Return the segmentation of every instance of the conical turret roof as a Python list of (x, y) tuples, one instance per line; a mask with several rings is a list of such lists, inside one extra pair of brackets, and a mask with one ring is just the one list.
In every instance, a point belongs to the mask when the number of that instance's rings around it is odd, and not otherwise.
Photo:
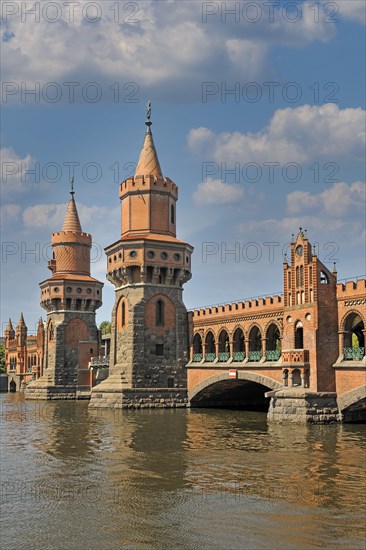
[(159, 161), (155, 147), (151, 130), (151, 102), (149, 101), (147, 105), (147, 118), (145, 123), (147, 127), (142, 148), (139, 159), (135, 174), (135, 176), (151, 176), (163, 178), (163, 176)]
[(153, 139), (152, 133), (149, 127), (145, 135), (144, 141), (136, 170), (135, 176), (144, 176), (151, 175), (157, 177), (163, 177), (159, 161)]
[(82, 232), (82, 230), (77, 210), (76, 204), (74, 198), (74, 191), (71, 192), (71, 197), (68, 204), (66, 213), (62, 229), (62, 231)]
[(12, 323), (10, 317), (7, 325), (6, 330), (6, 331), (10, 331), (8, 332), (14, 331)]

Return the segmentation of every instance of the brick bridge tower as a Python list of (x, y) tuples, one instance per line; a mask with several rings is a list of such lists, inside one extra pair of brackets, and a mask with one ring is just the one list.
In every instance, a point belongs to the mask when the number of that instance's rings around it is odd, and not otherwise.
[[(320, 261), (308, 240), (306, 233), (300, 228), (298, 235), (292, 238), (290, 264), (285, 256), (284, 263), (284, 309), (282, 355), (283, 379), (285, 389), (267, 394), (272, 397), (268, 418), (280, 420), (284, 419), (297, 421), (297, 417), (312, 422), (315, 408), (312, 404), (316, 403), (319, 410), (330, 411), (326, 414), (322, 413), (322, 420), (333, 421), (337, 420), (337, 409), (335, 387), (335, 372), (333, 366), (338, 356), (338, 314), (336, 288), (337, 274), (335, 267), (332, 272)], [(290, 416), (286, 411), (296, 411)]]
[(90, 276), (90, 251), (92, 244), (91, 235), (82, 231), (74, 198), (73, 181), (72, 179), (70, 197), (62, 230), (52, 234), (52, 243), (53, 257), (49, 262), (48, 266), (52, 273), (50, 278), (40, 283), (41, 293), (41, 305), (47, 312), (47, 326), (44, 345), (43, 375), (38, 379), (27, 386), (25, 396), (30, 399), (75, 399), (89, 396), (89, 365), (90, 357), (99, 354), (99, 335), (95, 320), (96, 310), (102, 303), (102, 283)]
[(187, 312), (182, 300), (183, 284), (191, 278), (191, 259), (192, 247), (176, 238), (176, 204), (178, 197), (178, 188), (170, 179), (163, 176), (152, 136), (150, 116), (151, 108), (149, 102), (146, 123), (147, 128), (135, 175), (120, 184), (119, 193), (121, 204), (121, 238), (106, 248), (107, 260), (107, 278), (115, 287), (115, 305), (112, 313), (110, 367), (109, 377), (93, 389), (90, 407), (169, 407), (184, 406), (187, 401), (185, 365), (188, 361), (188, 331)]

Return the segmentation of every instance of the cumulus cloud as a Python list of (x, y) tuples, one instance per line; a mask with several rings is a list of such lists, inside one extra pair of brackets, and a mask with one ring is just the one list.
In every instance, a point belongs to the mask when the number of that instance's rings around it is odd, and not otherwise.
[(220, 180), (209, 178), (205, 182), (201, 182), (193, 194), (193, 198), (196, 204), (208, 205), (221, 204), (234, 203), (241, 199), (244, 195), (244, 191), (242, 186), (235, 184), (231, 184), (225, 183)]
[[(130, 2), (130, 9), (111, 0), (91, 3), (86, 0), (79, 0), (72, 9), (63, 0), (58, 0), (46, 9), (41, 3), (27, 2), (10, 3), (19, 8), (16, 14), (5, 17), (3, 35), (3, 78), (7, 81), (45, 82), (66, 80), (111, 79), (113, 83), (118, 75), (122, 75), (125, 81), (134, 81), (139, 85), (152, 86), (165, 84), (178, 90), (191, 91), (193, 81), (200, 82), (203, 75), (214, 79), (219, 65), (223, 78), (237, 74), (238, 68), (243, 79), (258, 75), (265, 66), (269, 49), (275, 44), (296, 44), (301, 45), (317, 40), (328, 41), (336, 31), (334, 23), (315, 22), (313, 13), (306, 2), (299, 4), (301, 16), (295, 23), (282, 13), (284, 8), (275, 6), (274, 21), (270, 23), (268, 9), (263, 6), (259, 20), (254, 24), (244, 16), (245, 2), (240, 3), (239, 26), (234, 17), (228, 16), (224, 25), (221, 16), (224, 5), (204, 22), (202, 3), (177, 1), (165, 2)], [(24, 5), (29, 9), (40, 9), (39, 16), (31, 13), (21, 20)], [(86, 9), (89, 4), (95, 4), (98, 9)], [(91, 22), (95, 16), (99, 20)]]
[(2, 224), (10, 224), (18, 221), (21, 210), (20, 206), (16, 204), (5, 204), (0, 207), (1, 221)]
[[(59, 231), (62, 227), (66, 212), (67, 204), (63, 203), (57, 204), (39, 204), (25, 208), (22, 217), (24, 225), (26, 229), (38, 229), (47, 230), (51, 233), (55, 231)], [(77, 207), (82, 228), (87, 232), (91, 232), (91, 227), (95, 233), (95, 226), (105, 226), (105, 220), (108, 219), (110, 223), (119, 215), (119, 208), (111, 209), (106, 207), (92, 206), (86, 206), (77, 202)]]
[[(331, 253), (331, 243), (335, 244), (336, 249), (341, 248), (345, 251), (352, 246), (364, 247), (366, 240), (365, 220), (366, 206), (366, 182), (355, 182), (351, 184), (340, 182), (332, 185), (328, 190), (313, 194), (305, 191), (294, 191), (287, 195), (285, 215), (281, 218), (259, 216), (259, 218), (243, 221), (238, 227), (239, 232), (249, 239), (266, 239), (281, 242), (285, 239), (290, 239), (291, 235), (297, 231), (299, 226), (307, 229), (310, 240), (320, 242), (324, 247), (323, 254)], [(264, 204), (263, 211), (267, 210)]]
[(339, 14), (343, 17), (350, 20), (364, 24), (366, 23), (366, 3), (362, 0), (338, 0), (336, 4), (339, 9)]
[(316, 211), (322, 211), (328, 216), (332, 218), (340, 218), (349, 215), (354, 215), (360, 212), (365, 212), (366, 204), (366, 184), (363, 182), (355, 182), (350, 185), (344, 182), (339, 182), (333, 184), (330, 188), (318, 194), (313, 194), (303, 191), (295, 191), (287, 195), (287, 206), (288, 212), (295, 214), (311, 210)]
[(22, 158), (15, 151), (12, 147), (3, 147), (0, 149), (1, 169), (1, 191), (3, 195), (7, 195), (10, 193), (16, 193), (24, 191), (29, 188), (29, 184), (23, 183), (22, 180), (22, 176), (29, 170), (31, 165), (34, 161), (31, 156), (28, 154)]
[(267, 127), (256, 133), (224, 132), (217, 134), (206, 128), (192, 129), (188, 136), (188, 145), (193, 152), (200, 154), (210, 154), (210, 160), (229, 163), (266, 162), (277, 162), (284, 164), (291, 162), (302, 163), (316, 159), (336, 160), (340, 158), (353, 159), (363, 159), (365, 147), (365, 130), (364, 121), (365, 111), (360, 108), (352, 108), (340, 109), (337, 105), (331, 104), (320, 106), (305, 105), (300, 107), (280, 109), (275, 112)]

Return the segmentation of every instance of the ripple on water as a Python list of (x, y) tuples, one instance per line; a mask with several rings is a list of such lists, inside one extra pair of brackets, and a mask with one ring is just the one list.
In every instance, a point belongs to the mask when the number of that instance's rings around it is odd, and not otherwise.
[(7, 526), (2, 540), (4, 548), (68, 549), (164, 548), (191, 549), (259, 549), (364, 548), (365, 434), (365, 426), (281, 426), (268, 424), (264, 414), (213, 410), (181, 411), (88, 411), (88, 403), (63, 403), (23, 404), (21, 397), (1, 396), (2, 454), (4, 521)]

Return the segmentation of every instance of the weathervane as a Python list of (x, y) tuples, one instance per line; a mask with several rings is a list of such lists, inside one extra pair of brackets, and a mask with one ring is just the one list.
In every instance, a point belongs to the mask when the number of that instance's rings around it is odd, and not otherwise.
[(145, 123), (149, 131), (151, 124), (152, 126), (151, 117), (151, 102), (149, 99), (146, 106), (146, 121)]
[(72, 195), (74, 195), (74, 177), (73, 175), (70, 179), (71, 190), (70, 193)]

